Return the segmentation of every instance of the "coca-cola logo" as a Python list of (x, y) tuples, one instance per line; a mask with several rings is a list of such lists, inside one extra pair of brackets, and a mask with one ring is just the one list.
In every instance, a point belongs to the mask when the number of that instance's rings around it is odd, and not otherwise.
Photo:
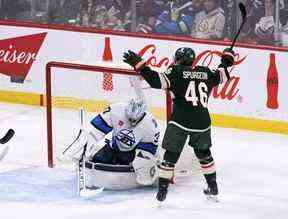
[(39, 50), (47, 34), (48, 33), (39, 33), (41, 34), (36, 34), (18, 37), (8, 39), (0, 40), (0, 73), (13, 77), (20, 77), (23, 81), (26, 77), (33, 63), (36, 59)]
[(145, 55), (149, 56), (148, 57), (146, 60), (147, 65), (154, 67), (158, 67), (159, 68), (164, 66), (167, 67), (172, 63), (169, 60), (169, 58), (165, 57), (161, 59), (158, 62), (156, 55), (155, 56), (156, 50), (156, 46), (152, 44), (146, 46), (138, 52), (138, 56), (139, 54), (142, 58)]
[[(235, 76), (231, 76), (231, 79), (221, 86), (213, 88), (212, 94), (214, 98), (217, 98), (231, 100), (238, 94), (239, 90), (239, 85), (240, 77)], [(156, 56), (157, 49), (154, 44), (149, 44), (140, 50), (138, 53), (141, 57), (145, 56), (147, 65), (159, 68), (163, 67), (167, 67), (173, 63), (173, 60), (171, 60), (167, 57), (160, 58)], [(218, 60), (222, 57), (223, 53), (220, 51), (205, 50), (196, 56), (193, 66), (200, 65), (210, 67), (216, 59)], [(246, 56), (240, 58), (240, 54), (236, 53), (234, 56), (235, 61), (233, 66), (229, 70), (230, 74), (234, 70), (235, 66), (239, 65), (245, 60)]]

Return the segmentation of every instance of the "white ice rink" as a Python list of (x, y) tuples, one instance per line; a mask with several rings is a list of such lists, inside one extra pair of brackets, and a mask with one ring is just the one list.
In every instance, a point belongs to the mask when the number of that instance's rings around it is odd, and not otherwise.
[[(74, 180), (72, 172), (69, 168), (60, 165), (53, 169), (48, 168), (46, 162), (46, 153), (45, 112), (43, 108), (10, 104), (0, 104), (1, 136), (9, 128), (15, 128), (16, 136), (11, 140), (9, 153), (0, 164), (0, 219), (79, 219), (93, 218), (102, 219), (125, 219), (129, 218), (138, 219), (183, 219), (288, 219), (288, 136), (282, 135), (212, 127), (213, 151), (218, 171), (218, 178), (220, 193), (220, 203), (212, 203), (206, 200), (202, 192), (204, 185), (202, 176), (187, 177), (179, 179), (170, 189), (167, 200), (161, 208), (157, 207), (154, 201), (155, 199), (156, 188), (137, 189), (132, 191), (105, 191), (95, 198), (79, 198), (75, 196)], [(68, 127), (63, 126), (57, 128), (63, 132), (73, 128), (73, 123)], [(63, 113), (61, 118), (73, 122), (68, 113)], [(62, 137), (69, 142), (72, 137)]]

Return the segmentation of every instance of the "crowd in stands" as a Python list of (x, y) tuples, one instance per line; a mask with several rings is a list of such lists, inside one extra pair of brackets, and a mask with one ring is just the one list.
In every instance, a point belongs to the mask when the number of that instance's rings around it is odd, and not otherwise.
[[(12, 0), (0, 0), (1, 14), (1, 19), (26, 20), (51, 24), (74, 25), (101, 29), (125, 31), (133, 31), (145, 33), (161, 34), (183, 36), (203, 39), (222, 40), (231, 40), (237, 29), (241, 20), (237, 6), (240, 1), (246, 5), (248, 15), (248, 19), (239, 39), (243, 42), (256, 44), (288, 46), (288, 0), (279, 0), (279, 4), (276, 8), (275, 0)], [(279, 14), (279, 23), (276, 25), (276, 14)]]

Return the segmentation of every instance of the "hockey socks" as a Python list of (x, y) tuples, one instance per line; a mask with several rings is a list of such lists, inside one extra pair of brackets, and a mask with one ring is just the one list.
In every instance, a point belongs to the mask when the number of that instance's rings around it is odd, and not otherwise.
[(164, 161), (158, 166), (159, 172), (159, 177), (158, 192), (156, 196), (156, 199), (161, 202), (165, 200), (168, 190), (169, 184), (173, 182), (174, 172), (174, 164), (166, 161)]

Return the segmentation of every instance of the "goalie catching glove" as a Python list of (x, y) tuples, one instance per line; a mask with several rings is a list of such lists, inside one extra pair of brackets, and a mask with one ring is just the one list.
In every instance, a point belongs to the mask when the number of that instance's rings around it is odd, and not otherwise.
[(142, 58), (142, 57), (137, 54), (134, 52), (130, 50), (127, 51), (129, 52), (124, 52), (123, 59), (123, 61), (131, 66), (137, 71), (144, 67), (146, 63), (145, 62)]

